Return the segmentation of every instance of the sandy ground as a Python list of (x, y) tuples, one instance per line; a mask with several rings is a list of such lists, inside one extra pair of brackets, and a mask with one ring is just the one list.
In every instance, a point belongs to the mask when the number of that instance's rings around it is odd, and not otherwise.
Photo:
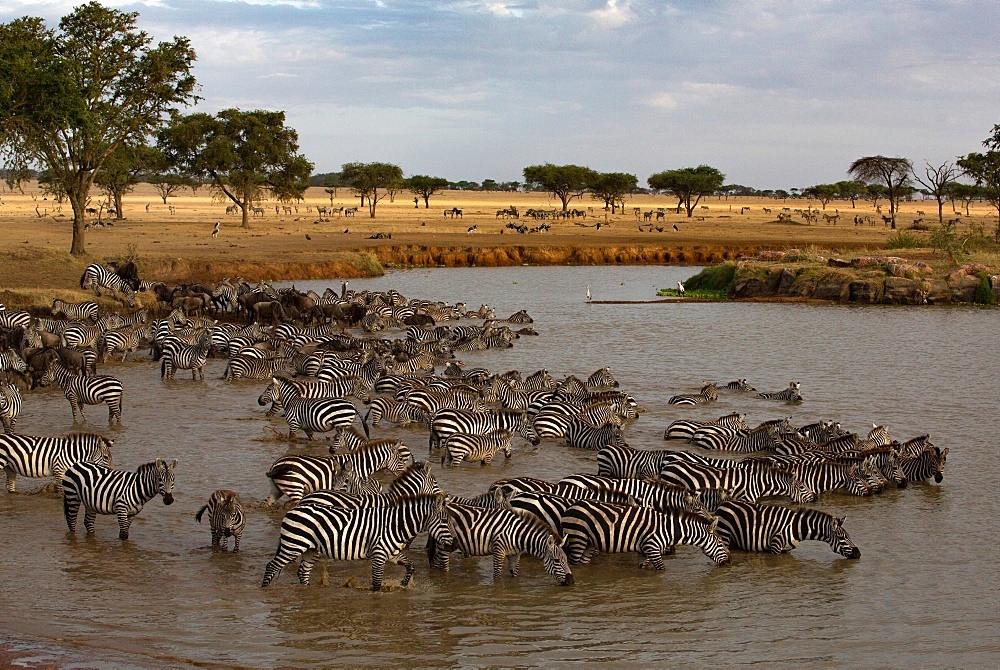
[[(214, 201), (207, 189), (188, 190), (164, 203), (150, 185), (141, 184), (124, 199), (123, 219), (86, 231), (87, 256), (70, 257), (72, 211), (43, 195), (35, 185), (26, 186), (24, 193), (5, 191), (0, 194), (0, 290), (76, 288), (86, 263), (126, 257), (137, 258), (145, 276), (173, 281), (214, 280), (242, 275), (247, 280), (358, 276), (359, 254), (370, 254), (386, 267), (412, 265), (465, 265), (654, 263), (697, 264), (715, 262), (763, 249), (803, 248), (834, 253), (876, 252), (891, 233), (867, 202), (831, 202), (823, 213), (840, 215), (839, 221), (807, 224), (796, 214), (793, 224), (776, 221), (779, 211), (807, 207), (807, 201), (712, 197), (702, 201), (693, 218), (675, 213), (673, 197), (637, 195), (628, 200), (625, 214), (610, 214), (588, 196), (571, 201), (570, 208), (587, 211), (586, 218), (544, 220), (499, 218), (496, 211), (514, 205), (523, 213), (528, 209), (556, 210), (561, 204), (545, 194), (448, 191), (430, 198), (430, 208), (414, 207), (413, 194), (404, 192), (378, 202), (375, 219), (363, 207), (353, 216), (317, 214), (317, 206), (331, 206), (331, 197), (320, 188), (309, 189), (304, 200), (287, 210), (274, 201), (262, 203), (265, 215), (251, 218), (249, 228), (242, 228), (239, 216), (225, 214), (226, 203)], [(898, 221), (901, 228), (910, 225), (922, 209), (928, 222), (936, 221), (936, 202), (904, 202)], [(982, 202), (963, 220), (992, 227), (996, 217)], [(350, 208), (360, 204), (349, 189), (339, 189), (332, 206)], [(506, 224), (534, 227), (546, 222), (552, 226), (547, 232), (519, 234)], [(877, 226), (855, 226), (854, 215), (870, 215), (879, 222)], [(444, 216), (452, 208), (462, 209), (462, 217)], [(654, 211), (651, 223), (634, 214)], [(210, 235), (216, 221), (221, 225), (217, 238)], [(656, 220), (656, 208), (665, 208), (664, 218)], [(946, 205), (946, 217), (954, 216)]]

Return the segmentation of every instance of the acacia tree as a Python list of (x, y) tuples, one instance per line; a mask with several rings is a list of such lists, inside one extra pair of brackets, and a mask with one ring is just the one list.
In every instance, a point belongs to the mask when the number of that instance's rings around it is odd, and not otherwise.
[(809, 197), (814, 197), (820, 201), (823, 211), (826, 208), (827, 204), (839, 194), (839, 190), (836, 184), (817, 184), (803, 190), (803, 194)]
[(432, 195), (439, 194), (450, 184), (449, 180), (439, 177), (435, 177), (424, 175), (415, 175), (403, 180), (404, 187), (415, 194), (423, 198), (425, 205), (425, 209), (429, 208), (429, 199)]
[(196, 56), (187, 38), (178, 37), (151, 47), (152, 39), (136, 27), (137, 13), (106, 8), (95, 1), (78, 7), (61, 19), (57, 30), (48, 29), (41, 18), (25, 17), (0, 26), (0, 123), (0, 156), (10, 167), (42, 166), (58, 181), (73, 209), (72, 254), (85, 254), (85, 211), (90, 189), (111, 156), (123, 145), (142, 143), (178, 105), (193, 103), (196, 83), (191, 71)]
[(591, 185), (597, 173), (587, 167), (572, 165), (563, 165), (559, 166), (548, 163), (542, 165), (528, 166), (523, 169), (523, 175), (527, 184), (531, 187), (546, 191), (558, 197), (562, 204), (562, 211), (567, 211), (569, 202), (574, 198), (581, 197)]
[(725, 175), (715, 168), (707, 165), (701, 165), (696, 168), (687, 167), (681, 169), (669, 170), (653, 174), (647, 180), (648, 185), (654, 189), (671, 193), (678, 198), (678, 210), (681, 205), (685, 207), (688, 218), (692, 217), (695, 208), (702, 197), (716, 192), (724, 185)]
[(984, 196), (998, 211), (998, 223), (995, 236), (1000, 240), (1000, 124), (993, 126), (992, 135), (981, 143), (988, 150), (984, 153), (972, 152), (956, 161), (965, 174), (976, 181), (976, 186), (980, 187)]
[(200, 113), (177, 118), (159, 133), (158, 144), (170, 163), (186, 176), (207, 179), (217, 197), (235, 204), (242, 210), (242, 228), (249, 228), (250, 207), (268, 193), (281, 201), (303, 197), (314, 164), (298, 153), (298, 136), (295, 130), (286, 126), (284, 112), (261, 110), (245, 112), (235, 109), (219, 111), (216, 116)]
[(899, 157), (887, 157), (879, 155), (877, 156), (863, 157), (856, 160), (849, 166), (848, 173), (857, 179), (866, 183), (884, 185), (886, 189), (886, 198), (889, 202), (890, 207), (891, 227), (896, 228), (895, 214), (898, 207), (899, 199), (906, 188), (910, 186), (910, 178), (913, 168), (912, 164), (908, 159)]
[(122, 145), (110, 155), (103, 168), (95, 177), (95, 184), (102, 188), (114, 205), (115, 218), (119, 220), (123, 219), (123, 196), (133, 190), (136, 184), (143, 180), (145, 173), (155, 164), (159, 153), (155, 148), (144, 145), (137, 146), (131, 145)]
[(852, 209), (856, 208), (856, 203), (857, 199), (864, 197), (866, 192), (866, 184), (856, 180), (845, 180), (839, 181), (835, 184), (839, 197), (846, 200), (850, 200), (852, 204)]
[(947, 161), (937, 167), (933, 167), (929, 162), (925, 161), (925, 178), (921, 178), (914, 169), (913, 176), (915, 180), (927, 189), (927, 192), (935, 198), (938, 204), (939, 222), (943, 224), (943, 205), (947, 197), (950, 184), (956, 183), (959, 173), (958, 168), (953, 164)]
[(590, 190), (595, 200), (602, 200), (605, 204), (605, 210), (610, 208), (613, 215), (619, 205), (624, 211), (625, 201), (624, 196), (637, 188), (637, 176), (626, 173), (596, 173), (591, 183)]
[[(358, 193), (361, 198), (362, 206), (367, 198), (370, 218), (375, 218), (376, 205), (379, 201), (389, 195), (391, 189), (398, 189), (403, 181), (403, 173), (401, 168), (395, 164), (378, 162), (366, 163), (355, 162), (344, 164), (341, 171), (341, 179)], [(379, 195), (380, 188), (384, 192)]]

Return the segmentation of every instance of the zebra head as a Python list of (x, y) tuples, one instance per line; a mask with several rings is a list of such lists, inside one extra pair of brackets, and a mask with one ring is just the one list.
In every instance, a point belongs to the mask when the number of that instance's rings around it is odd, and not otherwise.
[(935, 483), (940, 483), (943, 479), (943, 472), (949, 450), (948, 448), (941, 449), (935, 446), (933, 450), (935, 458), (935, 466), (934, 477)]
[(719, 519), (713, 516), (711, 522), (707, 522), (699, 517), (694, 523), (697, 527), (696, 534), (693, 544), (701, 548), (706, 555), (719, 565), (726, 565), (730, 563), (730, 550), (717, 531)]
[(881, 492), (881, 489), (872, 485), (873, 480), (870, 466), (863, 469), (856, 463), (851, 466), (845, 488), (853, 495), (862, 496), (866, 496), (870, 495), (874, 492)]
[(265, 406), (270, 403), (280, 404), (280, 400), (278, 397), (276, 389), (277, 389), (278, 382), (276, 378), (272, 377), (271, 383), (266, 388), (264, 392), (258, 397), (258, 405)]
[(818, 494), (810, 488), (807, 484), (797, 477), (790, 474), (785, 474), (788, 478), (788, 487), (787, 492), (792, 502), (799, 504), (815, 502)]
[(565, 586), (574, 584), (574, 578), (570, 568), (568, 559), (562, 547), (565, 542), (565, 537), (559, 538), (552, 534), (549, 534), (546, 539), (542, 559), (545, 571), (559, 580), (560, 585)]
[(540, 439), (528, 418), (526, 413), (517, 424), (516, 433), (536, 446), (540, 443)]
[(859, 548), (854, 544), (847, 532), (843, 527), (844, 522), (846, 517), (838, 518), (830, 516), (830, 534), (828, 541), (833, 551), (840, 554), (849, 559), (856, 559), (860, 558), (861, 553)]
[(898, 489), (906, 488), (908, 483), (907, 477), (902, 468), (899, 452), (894, 449), (889, 449), (887, 456), (888, 460), (887, 471), (889, 480), (896, 485)]
[(173, 503), (173, 497), (172, 492), (174, 485), (174, 469), (177, 463), (176, 459), (172, 460), (168, 465), (165, 460), (157, 459), (155, 463), (157, 491), (161, 496), (165, 505), (169, 505)]

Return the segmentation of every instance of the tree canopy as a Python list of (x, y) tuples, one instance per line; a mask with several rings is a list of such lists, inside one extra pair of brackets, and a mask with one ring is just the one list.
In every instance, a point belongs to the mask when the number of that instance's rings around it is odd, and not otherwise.
[(636, 175), (625, 173), (595, 173), (590, 185), (592, 197), (605, 203), (605, 209), (610, 209), (613, 214), (618, 205), (624, 210), (624, 196), (637, 188), (638, 183)]
[(415, 194), (423, 198), (425, 205), (425, 209), (429, 207), (429, 198), (433, 195), (438, 194), (448, 187), (450, 182), (446, 178), (423, 175), (414, 175), (404, 180), (403, 186)]
[(648, 178), (647, 182), (651, 188), (672, 193), (678, 198), (679, 206), (683, 205), (687, 212), (687, 217), (691, 217), (694, 209), (702, 197), (716, 192), (724, 185), (725, 175), (715, 168), (707, 165), (701, 165), (696, 168), (689, 167), (655, 173)]
[(847, 172), (856, 179), (871, 184), (885, 185), (885, 196), (889, 203), (892, 228), (896, 228), (895, 215), (900, 197), (903, 195), (905, 188), (910, 187), (910, 176), (913, 168), (912, 164), (908, 159), (899, 157), (887, 157), (879, 155), (859, 158), (852, 163)]
[(528, 166), (523, 169), (523, 176), (528, 186), (549, 192), (560, 199), (563, 211), (567, 211), (569, 202), (574, 198), (582, 196), (590, 186), (597, 174), (589, 168), (575, 165), (554, 165), (550, 163), (542, 165)]
[(313, 166), (306, 158), (298, 153), (298, 136), (295, 130), (286, 126), (284, 112), (260, 110), (246, 112), (236, 109), (225, 109), (215, 116), (199, 113), (177, 118), (159, 133), (158, 144), (170, 163), (189, 176), (208, 179), (217, 195), (236, 204), (242, 211), (242, 227), (249, 228), (250, 208), (268, 193), (280, 200), (299, 198), (304, 194)]
[(61, 20), (57, 30), (48, 29), (41, 18), (25, 17), (0, 26), (0, 158), (22, 175), (27, 166), (39, 166), (50, 172), (72, 205), (74, 215), (71, 254), (85, 254), (85, 212), (89, 193), (96, 177), (119, 148), (126, 145), (140, 146), (178, 106), (194, 102), (196, 82), (191, 72), (196, 56), (187, 39), (180, 36), (152, 47), (152, 38), (136, 27), (137, 13), (106, 8), (96, 1), (79, 6)]
[(988, 150), (984, 153), (972, 152), (959, 159), (957, 163), (965, 174), (976, 181), (976, 185), (982, 188), (984, 197), (998, 210), (997, 238), (1000, 239), (1000, 124), (993, 126), (992, 135), (981, 143)]
[[(401, 168), (395, 164), (380, 162), (365, 163), (355, 162), (342, 165), (341, 179), (358, 193), (363, 203), (367, 199), (370, 217), (375, 218), (376, 206), (379, 201), (390, 194), (392, 189), (398, 189), (403, 183), (403, 173)], [(379, 195), (380, 188), (384, 192)]]

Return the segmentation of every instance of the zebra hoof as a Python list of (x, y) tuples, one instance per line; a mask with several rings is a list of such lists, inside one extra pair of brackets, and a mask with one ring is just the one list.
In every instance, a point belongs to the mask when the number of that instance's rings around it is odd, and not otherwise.
[(119, 535), (119, 539), (125, 541), (123, 540), (128, 540), (129, 534), (126, 532), (120, 532)]

